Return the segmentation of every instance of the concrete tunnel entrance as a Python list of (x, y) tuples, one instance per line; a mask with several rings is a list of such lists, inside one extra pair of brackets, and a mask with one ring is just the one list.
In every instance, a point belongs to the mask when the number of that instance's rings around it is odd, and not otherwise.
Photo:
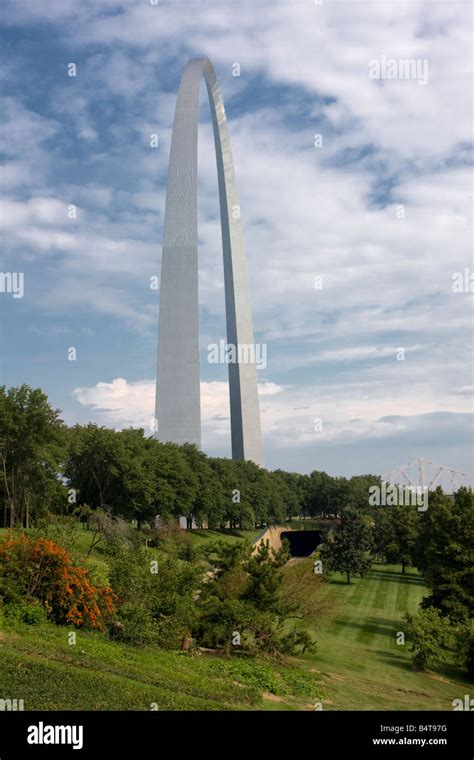
[(285, 531), (280, 534), (281, 541), (286, 539), (289, 543), (290, 547), (290, 553), (292, 557), (302, 557), (309, 556), (318, 546), (321, 542), (321, 536), (320, 532), (311, 530), (306, 530), (302, 531)]
[(289, 542), (290, 557), (304, 557), (312, 554), (321, 542), (321, 532), (314, 530), (297, 530), (284, 526), (268, 526), (264, 530), (255, 540), (253, 544), (253, 553), (256, 554), (262, 544), (266, 544), (273, 552), (279, 551), (282, 546), (282, 540), (285, 539)]

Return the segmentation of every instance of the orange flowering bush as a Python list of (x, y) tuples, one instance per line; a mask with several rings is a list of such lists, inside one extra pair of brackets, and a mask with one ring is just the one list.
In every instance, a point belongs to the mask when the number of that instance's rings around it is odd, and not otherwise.
[(71, 623), (76, 626), (104, 630), (106, 622), (114, 615), (116, 597), (111, 588), (95, 586), (87, 569), (74, 564), (70, 555), (67, 551), (52, 541), (42, 538), (31, 540), (23, 534), (17, 537), (10, 536), (6, 541), (0, 543), (0, 597), (5, 602), (17, 602), (25, 599), (29, 601), (38, 600), (44, 605), (50, 618), (57, 623)]

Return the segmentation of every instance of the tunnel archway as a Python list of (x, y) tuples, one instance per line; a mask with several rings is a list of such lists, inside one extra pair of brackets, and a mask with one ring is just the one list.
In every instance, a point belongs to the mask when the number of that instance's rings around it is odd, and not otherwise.
[(288, 541), (290, 548), (290, 553), (292, 557), (304, 557), (308, 556), (314, 552), (321, 542), (321, 535), (320, 531), (308, 530), (302, 531), (283, 531), (280, 536), (282, 541), (286, 539)]

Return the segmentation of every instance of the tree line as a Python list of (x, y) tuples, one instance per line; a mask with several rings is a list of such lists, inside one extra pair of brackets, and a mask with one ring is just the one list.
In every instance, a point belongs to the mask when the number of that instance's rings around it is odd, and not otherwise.
[(0, 518), (2, 527), (26, 527), (48, 514), (82, 513), (99, 508), (138, 524), (153, 523), (156, 516), (166, 519), (185, 515), (188, 525), (242, 529), (280, 523), (292, 517), (313, 517), (339, 514), (346, 505), (365, 507), (369, 486), (380, 481), (376, 475), (358, 476), (350, 479), (335, 477), (316, 471), (306, 475), (281, 470), (269, 471), (252, 462), (210, 457), (191, 444), (179, 446), (147, 437), (142, 429), (114, 430), (94, 424), (67, 426), (41, 390), (22, 385), (10, 388), (0, 387), (0, 499), (3, 503)]

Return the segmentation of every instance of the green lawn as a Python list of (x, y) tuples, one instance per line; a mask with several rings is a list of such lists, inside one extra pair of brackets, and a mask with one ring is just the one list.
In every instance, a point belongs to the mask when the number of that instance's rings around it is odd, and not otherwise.
[(322, 701), (323, 709), (338, 710), (451, 710), (451, 701), (469, 692), (469, 684), (457, 669), (448, 668), (436, 673), (420, 673), (412, 669), (408, 636), (403, 646), (396, 643), (397, 632), (406, 630), (403, 618), (406, 612), (414, 612), (427, 591), (420, 576), (415, 569), (408, 569), (404, 577), (399, 566), (385, 566), (375, 564), (365, 579), (353, 579), (352, 585), (347, 585), (342, 577), (335, 574), (329, 592), (340, 597), (340, 610), (331, 622), (315, 629), (318, 646), (317, 656), (307, 659), (305, 667), (321, 678), (320, 685), (325, 696)]
[(244, 539), (252, 543), (262, 532), (262, 529), (252, 530), (238, 530), (234, 529), (212, 530), (200, 530), (196, 529), (189, 532), (189, 534), (196, 546), (201, 546), (209, 542), (222, 541), (231, 542)]
[(228, 658), (211, 655), (189, 655), (149, 648), (129, 646), (110, 641), (98, 633), (77, 631), (76, 645), (68, 644), (68, 634), (74, 629), (47, 624), (32, 627), (16, 624), (14, 628), (6, 626), (0, 632), (0, 693), (3, 698), (22, 698), (27, 710), (149, 710), (153, 704), (160, 710), (309, 710), (321, 696), (317, 678), (295, 665), (284, 665), (274, 662), (236, 657)]

